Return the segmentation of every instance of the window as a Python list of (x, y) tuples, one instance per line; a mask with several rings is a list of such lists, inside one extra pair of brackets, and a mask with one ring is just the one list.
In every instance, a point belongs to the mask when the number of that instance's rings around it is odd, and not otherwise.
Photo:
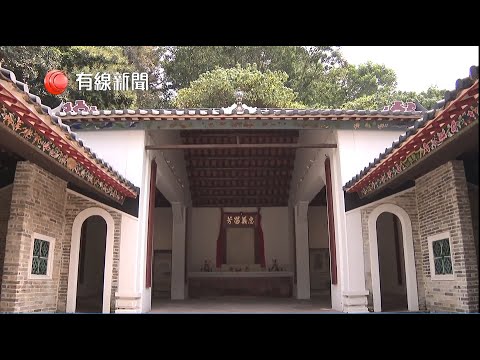
[(454, 274), (450, 243), (450, 234), (447, 232), (428, 237), (429, 252), (430, 262), (430, 272), (433, 280), (450, 280), (454, 279)]
[(29, 270), (29, 278), (32, 279), (40, 278), (45, 279), (51, 279), (51, 273), (55, 239), (47, 236), (36, 233), (32, 234), (32, 255), (30, 259)]

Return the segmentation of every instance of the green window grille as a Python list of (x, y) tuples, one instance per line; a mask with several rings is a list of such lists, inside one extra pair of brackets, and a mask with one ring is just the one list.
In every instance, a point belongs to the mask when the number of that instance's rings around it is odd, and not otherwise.
[(432, 242), (433, 250), (435, 273), (437, 275), (442, 275), (453, 274), (452, 260), (451, 259), (450, 244), (448, 239), (442, 239)]
[(33, 253), (32, 270), (31, 274), (38, 275), (47, 275), (49, 248), (50, 242), (38, 239), (34, 239)]

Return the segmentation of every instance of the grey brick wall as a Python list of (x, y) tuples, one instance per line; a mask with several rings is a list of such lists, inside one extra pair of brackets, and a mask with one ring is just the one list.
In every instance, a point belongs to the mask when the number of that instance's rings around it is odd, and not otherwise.
[[(478, 311), (478, 272), (474, 241), (470, 204), (464, 170), (463, 161), (450, 161), (416, 180), (416, 195), (420, 235), (423, 257), (423, 270), (425, 277), (426, 308), (434, 312), (440, 311), (457, 312), (471, 312)], [(451, 237), (451, 250), (454, 269), (454, 280), (432, 280), (429, 261), (428, 242), (427, 237), (438, 234), (449, 230)]]
[[(61, 240), (63, 235), (66, 182), (47, 172), (36, 165), (26, 161), (17, 163), (16, 171), (12, 191), (11, 205), (5, 247), (5, 254), (3, 270), (0, 312), (56, 312), (58, 284), (60, 273), (61, 249)], [(29, 270), (28, 265), (32, 252), (32, 244), (31, 235), (35, 232), (55, 238), (55, 248), (50, 250), (49, 256), (54, 256), (53, 260), (52, 279), (28, 279)]]
[(82, 196), (75, 195), (69, 191), (67, 194), (67, 203), (65, 211), (65, 218), (66, 222), (65, 229), (65, 234), (63, 240), (62, 247), (61, 264), (60, 281), (58, 295), (58, 304), (57, 308), (59, 312), (66, 312), (66, 306), (68, 282), (72, 229), (73, 223), (78, 214), (85, 209), (93, 207), (98, 207), (107, 211), (114, 218), (114, 244), (113, 259), (112, 282), (110, 308), (113, 313), (115, 309), (115, 293), (118, 287), (120, 244), (121, 220), (122, 216), (120, 212), (115, 211), (108, 207), (88, 199)]
[(6, 238), (7, 233), (8, 223), (10, 212), (10, 205), (12, 193), (12, 187), (10, 185), (0, 189), (0, 297), (1, 295), (1, 290), (3, 269), (5, 252)]
[(381, 200), (370, 206), (366, 207), (361, 210), (362, 226), (362, 234), (364, 245), (365, 273), (366, 283), (366, 287), (369, 291), (368, 302), (368, 307), (373, 309), (373, 298), (371, 273), (370, 252), (368, 228), (368, 222), (370, 214), (375, 208), (382, 204), (393, 204), (398, 206), (405, 210), (409, 216), (412, 226), (412, 233), (413, 241), (416, 272), (419, 303), (419, 310), (426, 310), (426, 305), (424, 287), (423, 264), (424, 258), (422, 252), (419, 231), (419, 227), (416, 204), (415, 187), (396, 196)]
[(467, 182), (469, 197), (470, 205), (472, 221), (474, 238), (476, 248), (477, 260), (477, 265), (478, 267), (479, 253), (479, 191), (478, 186), (468, 183)]

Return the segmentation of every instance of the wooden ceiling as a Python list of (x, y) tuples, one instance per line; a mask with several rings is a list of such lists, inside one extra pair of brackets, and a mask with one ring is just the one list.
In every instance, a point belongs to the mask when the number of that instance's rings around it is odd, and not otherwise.
[(269, 143), (278, 144), (297, 143), (298, 137), (298, 131), (294, 130), (270, 131), (263, 130), (251, 131), (181, 131), (182, 144), (251, 144), (252, 148), (232, 148), (222, 149), (216, 148), (188, 149), (184, 150), (193, 206), (200, 207), (244, 207), (287, 206), (288, 202), (291, 176), (294, 167), (295, 153), (295, 148), (254, 148), (255, 144), (262, 144)]

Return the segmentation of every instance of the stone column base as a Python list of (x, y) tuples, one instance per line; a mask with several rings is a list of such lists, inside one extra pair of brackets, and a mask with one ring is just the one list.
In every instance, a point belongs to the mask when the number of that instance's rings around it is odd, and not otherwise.
[(115, 313), (141, 313), (141, 306), (140, 302), (141, 298), (141, 294), (121, 294), (116, 291), (115, 296), (116, 300)]
[(367, 306), (368, 302), (367, 297), (369, 293), (366, 289), (365, 291), (349, 291), (343, 292), (343, 312), (350, 313), (368, 313), (368, 309)]

